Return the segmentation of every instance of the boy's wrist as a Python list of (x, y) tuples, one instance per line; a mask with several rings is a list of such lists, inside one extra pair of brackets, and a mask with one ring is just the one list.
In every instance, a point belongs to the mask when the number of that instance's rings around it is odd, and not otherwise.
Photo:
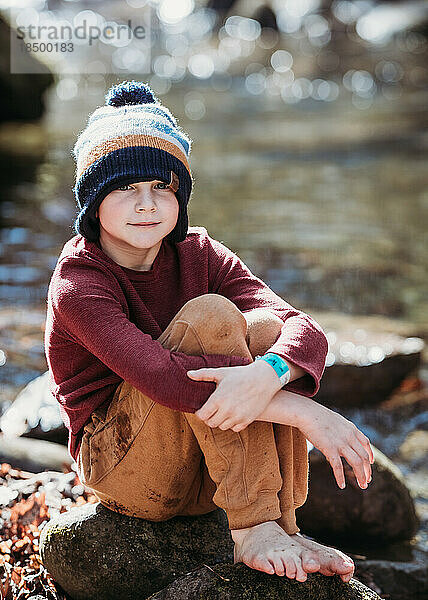
[(275, 372), (280, 384), (279, 389), (285, 386), (290, 381), (291, 377), (291, 371), (290, 367), (286, 361), (283, 357), (273, 352), (266, 352), (262, 355), (257, 355), (255, 358), (255, 362), (264, 362), (268, 363)]
[(271, 365), (264, 360), (255, 360), (252, 364), (252, 368), (256, 369), (260, 376), (264, 378), (269, 384), (270, 389), (274, 388), (273, 389), (275, 393), (280, 390), (284, 386), (281, 382), (279, 377)]

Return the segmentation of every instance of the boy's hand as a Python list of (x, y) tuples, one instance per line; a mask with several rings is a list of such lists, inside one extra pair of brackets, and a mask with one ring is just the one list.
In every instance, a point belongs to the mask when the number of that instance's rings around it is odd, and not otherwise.
[(352, 468), (360, 487), (365, 489), (371, 479), (371, 465), (374, 461), (373, 452), (368, 438), (350, 421), (341, 415), (313, 401), (307, 406), (309, 400), (305, 398), (297, 419), (296, 425), (310, 442), (323, 453), (332, 467), (338, 486), (343, 489), (345, 485), (345, 479), (341, 457), (342, 455)]
[(260, 360), (247, 365), (241, 366), (214, 368), (206, 368), (187, 371), (187, 375), (192, 379), (202, 381), (213, 381), (218, 384), (216, 389), (205, 403), (195, 414), (209, 426), (213, 428), (218, 427), (223, 430), (231, 429), (236, 432), (241, 431), (256, 419), (264, 410), (281, 387), (281, 383), (274, 369), (265, 361)]

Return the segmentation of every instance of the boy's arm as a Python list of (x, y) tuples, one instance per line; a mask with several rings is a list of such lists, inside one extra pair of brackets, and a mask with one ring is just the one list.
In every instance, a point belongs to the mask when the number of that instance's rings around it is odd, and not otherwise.
[(263, 421), (299, 427), (303, 413), (317, 401), (307, 398), (302, 398), (297, 394), (281, 389), (273, 397), (271, 401), (264, 410), (255, 420), (258, 421)]
[(337, 412), (333, 411), (311, 399), (281, 390), (274, 395), (271, 402), (256, 420), (271, 422), (294, 426), (299, 429), (310, 442), (323, 453), (330, 464), (339, 487), (345, 488), (345, 479), (341, 457), (342, 455), (352, 468), (360, 487), (366, 488), (371, 478), (371, 465), (374, 461), (373, 451), (370, 444), (370, 440), (351, 422)]
[(318, 392), (328, 350), (328, 341), (322, 328), (313, 318), (289, 304), (279, 296), (259, 278), (255, 276), (236, 254), (220, 242), (212, 238), (206, 233), (206, 242), (208, 246), (210, 283), (210, 291), (223, 295), (231, 300), (244, 313), (255, 308), (265, 308), (277, 315), (284, 323), (279, 336), (275, 343), (267, 350), (283, 357), (291, 368), (294, 381), (291, 381), (281, 389), (311, 397)]
[(252, 360), (242, 357), (217, 354), (203, 355), (190, 355), (163, 347), (161, 343), (139, 329), (134, 323), (129, 320), (119, 299), (121, 291), (114, 277), (95, 264), (88, 264), (79, 260), (61, 262), (55, 284), (50, 291), (53, 317), (61, 328), (65, 337), (70, 337), (96, 357), (115, 373), (158, 403), (173, 409), (193, 413), (205, 403), (216, 387), (214, 382), (194, 382), (187, 375), (187, 371), (191, 369), (212, 368), (250, 364)]

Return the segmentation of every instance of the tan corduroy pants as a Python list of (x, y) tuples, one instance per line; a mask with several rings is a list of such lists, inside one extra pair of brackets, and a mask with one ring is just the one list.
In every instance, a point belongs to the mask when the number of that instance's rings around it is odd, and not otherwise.
[[(99, 408), (91, 415), (92, 419), (85, 427), (77, 463), (81, 482), (92, 490), (103, 505), (117, 512), (154, 521), (162, 521), (178, 515), (201, 515), (221, 507), (227, 514), (230, 529), (241, 529), (274, 519), (290, 534), (300, 532), (295, 519), (295, 509), (306, 501), (308, 489), (308, 457), (306, 439), (296, 427), (255, 421), (241, 432), (211, 428), (195, 415), (170, 409), (157, 403), (124, 380), (118, 387), (110, 404)], [(191, 355), (206, 354), (228, 354), (253, 358), (269, 349), (277, 339), (283, 323), (277, 316), (265, 309), (255, 309), (244, 314), (228, 299), (221, 295), (209, 293), (192, 299), (183, 306), (158, 339), (164, 347)]]

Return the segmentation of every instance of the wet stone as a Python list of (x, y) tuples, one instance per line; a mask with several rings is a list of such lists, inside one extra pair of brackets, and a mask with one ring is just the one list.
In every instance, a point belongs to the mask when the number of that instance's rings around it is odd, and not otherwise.
[(413, 499), (406, 485), (405, 479), (396, 465), (372, 444), (375, 461), (372, 467), (372, 480), (366, 489), (361, 489), (350, 466), (343, 460), (346, 486), (343, 490), (338, 487), (331, 467), (322, 453), (314, 448), (309, 452), (310, 472), (308, 498), (305, 504), (296, 511), (297, 523), (304, 533), (310, 536), (323, 538), (323, 543), (342, 542), (348, 540), (367, 542), (371, 540), (377, 543), (387, 543), (398, 540), (409, 540), (417, 531), (419, 524)]
[(316, 396), (317, 401), (329, 406), (343, 407), (376, 405), (386, 399), (401, 383), (408, 375), (416, 371), (420, 365), (425, 344), (422, 338), (418, 337), (410, 324), (397, 322), (387, 318), (370, 316), (365, 317), (346, 315), (339, 313), (318, 313), (314, 311), (312, 315), (319, 322), (326, 334), (329, 344), (325, 371), (322, 378), (320, 389)]
[(378, 600), (378, 596), (355, 579), (346, 584), (337, 576), (328, 577), (318, 573), (309, 575), (306, 583), (256, 571), (241, 563), (233, 565), (233, 544), (228, 527), (225, 513), (220, 510), (196, 517), (178, 517), (162, 522), (153, 522), (120, 514), (98, 503), (85, 505), (60, 514), (46, 524), (40, 536), (40, 554), (44, 565), (57, 583), (74, 600), (130, 600), (135, 598), (211, 600), (233, 599), (262, 600), (285, 598), (289, 600)]
[(29, 437), (58, 443), (67, 446), (68, 434), (61, 417), (58, 402), (51, 393), (49, 389), (49, 370), (30, 381), (18, 394), (13, 402), (0, 417), (0, 429), (9, 435)]
[(53, 577), (74, 600), (85, 599), (116, 600), (136, 598), (136, 589), (142, 599), (166, 586), (180, 576), (205, 563), (211, 565), (222, 561), (233, 562), (233, 543), (230, 534), (225, 513), (220, 510), (196, 517), (182, 516), (160, 522), (154, 522), (121, 514), (98, 503), (81, 506), (60, 514), (46, 524), (40, 536), (40, 553), (43, 563)]

